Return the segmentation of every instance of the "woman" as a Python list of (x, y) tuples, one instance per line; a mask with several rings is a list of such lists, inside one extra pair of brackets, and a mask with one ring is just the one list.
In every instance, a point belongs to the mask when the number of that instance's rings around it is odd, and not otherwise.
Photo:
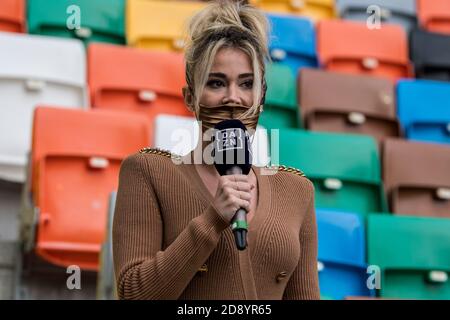
[[(298, 170), (288, 170), (283, 166), (275, 175), (263, 175), (260, 168), (253, 167), (248, 175), (219, 176), (214, 166), (200, 159), (200, 163), (192, 164), (204, 151), (207, 143), (200, 141), (195, 150), (182, 159), (155, 149), (146, 148), (124, 160), (121, 167), (118, 193), (114, 220), (113, 239), (114, 258), (118, 296), (126, 299), (318, 299), (317, 244), (313, 184)], [(263, 14), (250, 6), (232, 2), (220, 2), (208, 6), (192, 18), (189, 27), (188, 43), (185, 54), (187, 87), (183, 89), (186, 105), (202, 123), (203, 130), (213, 127), (218, 121), (237, 117), (250, 129), (255, 129), (265, 95), (264, 63), (267, 56), (267, 21)], [(248, 213), (248, 248), (242, 251), (237, 250), (230, 223), (238, 208), (245, 208)]]

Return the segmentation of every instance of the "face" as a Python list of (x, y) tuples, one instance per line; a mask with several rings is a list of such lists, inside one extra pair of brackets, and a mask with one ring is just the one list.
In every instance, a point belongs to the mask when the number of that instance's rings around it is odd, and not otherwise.
[(200, 104), (211, 106), (229, 103), (236, 103), (250, 107), (253, 103), (253, 82), (254, 78), (252, 65), (250, 57), (241, 50), (234, 48), (222, 48), (217, 53), (214, 60), (204, 89), (200, 98)]

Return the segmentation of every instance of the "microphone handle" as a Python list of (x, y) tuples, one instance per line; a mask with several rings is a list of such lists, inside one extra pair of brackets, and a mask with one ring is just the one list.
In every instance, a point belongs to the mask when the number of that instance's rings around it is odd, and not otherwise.
[[(244, 208), (240, 208), (236, 213), (233, 218), (231, 222), (231, 226), (235, 237), (236, 247), (237, 245), (238, 250), (242, 250), (246, 249), (247, 245), (247, 234), (248, 230), (247, 217), (247, 213)], [(239, 166), (235, 166), (228, 170), (226, 175), (235, 174), (242, 174), (242, 170)]]

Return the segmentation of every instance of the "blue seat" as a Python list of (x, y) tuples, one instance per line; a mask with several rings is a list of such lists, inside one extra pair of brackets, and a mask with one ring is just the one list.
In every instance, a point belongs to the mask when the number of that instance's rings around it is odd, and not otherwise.
[(397, 93), (398, 97), (398, 116), (404, 131), (406, 137), (411, 140), (427, 141), (441, 143), (450, 143), (450, 83), (425, 80), (410, 81), (403, 80), (398, 83)]
[(316, 37), (314, 24), (311, 20), (294, 16), (284, 15), (266, 14), (272, 26), (269, 48), (271, 57), (273, 61), (280, 62), (290, 67), (296, 77), (299, 69), (299, 68), (308, 67), (317, 67), (318, 65), (316, 50)]
[(322, 296), (335, 299), (342, 299), (349, 296), (374, 296), (374, 291), (368, 289), (366, 284), (368, 276), (367, 271), (366, 257), (364, 223), (359, 214), (327, 210), (317, 209), (316, 211), (318, 230), (318, 253), (319, 283)]

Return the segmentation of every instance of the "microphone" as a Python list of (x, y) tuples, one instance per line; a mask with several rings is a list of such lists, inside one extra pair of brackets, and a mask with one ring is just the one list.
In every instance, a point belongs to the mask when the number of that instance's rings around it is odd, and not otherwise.
[[(244, 124), (239, 120), (233, 119), (222, 121), (216, 124), (213, 139), (214, 147), (213, 149), (214, 163), (216, 169), (220, 175), (243, 174), (247, 175), (251, 171), (252, 159), (250, 148), (250, 144), (249, 135)], [(238, 250), (244, 250), (247, 246), (247, 235), (248, 229), (246, 209), (240, 208), (234, 216), (231, 222), (231, 227), (235, 237), (235, 240)]]

